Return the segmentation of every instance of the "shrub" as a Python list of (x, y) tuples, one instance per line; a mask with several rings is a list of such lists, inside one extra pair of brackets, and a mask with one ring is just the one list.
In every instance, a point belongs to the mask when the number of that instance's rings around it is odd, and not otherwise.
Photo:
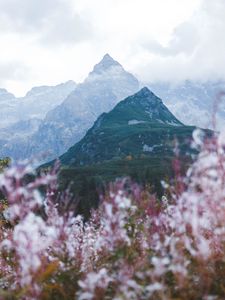
[[(77, 299), (81, 300), (96, 299), (188, 299), (224, 299), (225, 295), (225, 147), (225, 138), (223, 134), (201, 143), (199, 132), (195, 132), (194, 137), (200, 152), (196, 161), (187, 172), (187, 176), (183, 178), (177, 174), (176, 182), (172, 185), (163, 184), (167, 190), (162, 199), (158, 199), (127, 179), (117, 181), (111, 185), (98, 209), (92, 211), (90, 219), (86, 222), (70, 210), (71, 196), (68, 191), (60, 194), (57, 190), (57, 173), (55, 169), (47, 174), (42, 174), (29, 181), (25, 180), (27, 175), (34, 175), (33, 169), (27, 165), (12, 166), (0, 175), (0, 186), (8, 200), (8, 207), (3, 213), (11, 226), (2, 226), (0, 236), (1, 241), (0, 274), (1, 299)], [(47, 190), (44, 197), (39, 190), (44, 186)]]

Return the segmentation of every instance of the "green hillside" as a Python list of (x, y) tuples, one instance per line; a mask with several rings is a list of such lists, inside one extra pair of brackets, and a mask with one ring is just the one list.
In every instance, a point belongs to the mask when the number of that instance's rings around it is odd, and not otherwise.
[(87, 133), (83, 139), (68, 150), (65, 154), (60, 157), (62, 164), (68, 166), (84, 166), (112, 160), (123, 159), (130, 155), (133, 158), (138, 158), (142, 155), (151, 157), (160, 156), (173, 156), (173, 152), (175, 140), (179, 141), (181, 153), (185, 154), (190, 149), (189, 145), (194, 127), (186, 126), (179, 122), (166, 107), (159, 98), (146, 88), (143, 88), (141, 91), (119, 103), (112, 111), (99, 117), (92, 128)]
[(80, 199), (80, 211), (86, 214), (90, 208), (97, 206), (99, 199), (98, 194), (103, 193), (107, 184), (117, 178), (128, 176), (136, 182), (149, 187), (151, 191), (156, 192), (159, 196), (163, 193), (161, 185), (161, 180), (168, 180), (174, 177), (172, 164), (175, 157), (174, 152), (175, 145), (177, 147), (182, 164), (183, 170), (185, 170), (190, 162), (192, 154), (196, 153), (190, 146), (193, 131), (196, 127), (186, 126), (177, 120), (158, 97), (145, 87), (136, 94), (127, 98), (119, 103), (111, 112), (102, 114), (97, 120), (94, 125), (87, 133), (83, 139), (68, 150), (65, 154), (60, 157), (62, 167), (59, 179), (61, 188), (70, 187), (75, 195)]

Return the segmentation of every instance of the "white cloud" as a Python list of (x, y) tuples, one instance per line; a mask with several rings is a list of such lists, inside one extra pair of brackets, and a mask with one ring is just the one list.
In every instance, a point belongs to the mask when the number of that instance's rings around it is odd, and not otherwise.
[(170, 41), (166, 47), (162, 47), (157, 44), (158, 48), (153, 44), (149, 46), (144, 45), (144, 51), (148, 53), (147, 63), (145, 64), (139, 59), (137, 67), (138, 73), (146, 80), (165, 80), (169, 81), (174, 80), (180, 80), (191, 79), (202, 80), (225, 79), (225, 42), (224, 38), (225, 26), (225, 21), (224, 17), (225, 9), (225, 4), (224, 0), (217, 0), (213, 1), (209, 0), (204, 0), (201, 6), (193, 15), (189, 20), (175, 28)]
[(70, 79), (81, 81), (87, 74), (95, 63), (107, 52), (117, 59), (129, 70), (136, 74), (143, 80), (149, 81), (160, 80), (171, 80), (225, 78), (225, 43), (224, 39), (225, 25), (224, 15), (225, 11), (225, 0), (219, 0), (80, 0), (0, 0), (0, 35), (1, 39), (0, 58), (0, 66), (5, 65), (0, 74), (0, 85), (12, 91), (21, 94), (33, 85), (46, 84), (54, 84)]
[(91, 29), (87, 20), (74, 11), (73, 4), (71, 0), (17, 0), (1, 0), (0, 5), (0, 25), (1, 30), (12, 32), (19, 34), (32, 34), (38, 41), (46, 43), (72, 43), (85, 39), (90, 35)]

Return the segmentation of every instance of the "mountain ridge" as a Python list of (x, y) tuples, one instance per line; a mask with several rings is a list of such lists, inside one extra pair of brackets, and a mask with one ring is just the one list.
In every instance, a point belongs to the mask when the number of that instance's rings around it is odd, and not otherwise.
[[(47, 152), (51, 153), (46, 160), (51, 160), (62, 154), (70, 147), (81, 139), (92, 125), (98, 116), (104, 112), (108, 112), (121, 100), (139, 90), (140, 84), (136, 78), (130, 73), (126, 71), (120, 63), (113, 59), (110, 55), (106, 54), (99, 63), (94, 66), (92, 71), (88, 75), (84, 82), (76, 86), (69, 87), (66, 96), (57, 92), (57, 98), (53, 95), (51, 102), (58, 99), (60, 103), (51, 109), (49, 105), (47, 110), (45, 106), (46, 103), (43, 92), (51, 87), (46, 86), (36, 87), (27, 92), (28, 99), (31, 95), (35, 101), (29, 103), (31, 108), (25, 113), (23, 108), (26, 102), (22, 97), (18, 108), (18, 99), (11, 93), (6, 94), (10, 101), (3, 97), (2, 108), (0, 113), (1, 121), (0, 128), (7, 127), (6, 132), (12, 132), (12, 124), (18, 124), (18, 131), (21, 141), (14, 139), (15, 134), (11, 135), (3, 134), (0, 138), (0, 143), (2, 146), (0, 150), (0, 156), (10, 156), (16, 160), (29, 158)], [(203, 128), (208, 127), (203, 125), (205, 119), (209, 120), (209, 111), (211, 106), (207, 104), (212, 94), (211, 90), (215, 90), (214, 86), (219, 88), (223, 87), (223, 83), (218, 82), (207, 88), (207, 84), (203, 85), (186, 84), (177, 88), (172, 88), (168, 85), (160, 85), (148, 84), (151, 90), (161, 98), (169, 109), (184, 123), (191, 125), (197, 125)], [(24, 121), (24, 125), (20, 124), (21, 118), (29, 114), (31, 119), (42, 119), (38, 128), (35, 132), (37, 121), (28, 135), (27, 118)], [(225, 111), (223, 105), (219, 112), (219, 116), (223, 117)], [(23, 138), (21, 130), (23, 126), (27, 129)], [(38, 104), (40, 97), (43, 98), (44, 106)], [(130, 126), (138, 121), (134, 117), (130, 122)], [(60, 88), (64, 84), (60, 84), (55, 87)], [(2, 89), (3, 96), (7, 91)], [(19, 146), (22, 150), (16, 153)], [(43, 112), (47, 113), (46, 114), (43, 121)], [(191, 95), (192, 87), (193, 85), (193, 95)], [(68, 81), (69, 86), (73, 81)], [(0, 101), (1, 99), (1, 89), (0, 91)], [(199, 118), (200, 113), (203, 117)]]
[(161, 153), (167, 155), (173, 155), (173, 151), (174, 141), (177, 136), (183, 143), (186, 138), (191, 139), (194, 127), (186, 126), (176, 119), (170, 111), (166, 108), (161, 99), (152, 93), (149, 89), (145, 87), (133, 95), (126, 98), (117, 104), (110, 112), (102, 114), (95, 122), (93, 126), (87, 132), (83, 139), (68, 150), (60, 159), (63, 165), (81, 166), (86, 165), (93, 164), (117, 158), (123, 158), (129, 155), (139, 156), (143, 154), (152, 155), (150, 154)]
[[(161, 181), (174, 178), (175, 174), (172, 165), (173, 161), (176, 156), (174, 150), (179, 151), (179, 156), (182, 161), (182, 172), (185, 172), (193, 157), (198, 152), (191, 148), (191, 142), (193, 141), (192, 134), (196, 127), (183, 125), (165, 106), (160, 98), (159, 98), (146, 88), (145, 88), (119, 102), (110, 112), (101, 114), (94, 124), (80, 141), (74, 145), (59, 158), (61, 163), (61, 169), (59, 175), (60, 188), (64, 189), (69, 186), (74, 196), (79, 198), (81, 210), (85, 212), (94, 207), (98, 201), (96, 197), (96, 190), (100, 190), (104, 192), (104, 188), (111, 182), (119, 178), (129, 177), (142, 185), (146, 185), (155, 193), (162, 197), (162, 188)], [(54, 163), (54, 161), (42, 166), (43, 169), (51, 167)], [(155, 112), (156, 105), (158, 110), (157, 115)], [(152, 108), (152, 114), (149, 113)]]
[(95, 70), (96, 66), (105, 65), (105, 60), (110, 61), (110, 64), (104, 69), (98, 70), (98, 74), (91, 72), (83, 83), (79, 84), (75, 90), (63, 101), (63, 103), (52, 110), (48, 112), (38, 131), (32, 137), (29, 142), (27, 149), (27, 153), (35, 155), (35, 152), (44, 152), (47, 150), (51, 150), (53, 154), (49, 155), (49, 159), (53, 159), (63, 153), (76, 142), (78, 142), (85, 134), (87, 130), (91, 127), (98, 116), (104, 112), (108, 112), (123, 98), (136, 92), (139, 88), (139, 81), (131, 74), (123, 69), (124, 68), (110, 57), (106, 55), (99, 63), (94, 66), (93, 70)]
[(107, 71), (107, 69), (114, 67), (118, 67), (123, 68), (121, 64), (118, 61), (114, 60), (108, 53), (104, 55), (100, 62), (95, 65), (93, 69), (89, 74), (89, 75), (98, 74)]

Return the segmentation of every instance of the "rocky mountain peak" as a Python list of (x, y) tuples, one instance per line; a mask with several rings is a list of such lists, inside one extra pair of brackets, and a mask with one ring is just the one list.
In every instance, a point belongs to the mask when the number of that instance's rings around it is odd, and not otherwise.
[(122, 65), (111, 57), (109, 54), (105, 54), (101, 61), (97, 64), (94, 67), (93, 72), (92, 70), (91, 74), (99, 74), (109, 70), (110, 69), (114, 67), (118, 67), (122, 69), (123, 69)]
[[(125, 99), (124, 103), (128, 104), (137, 105), (140, 107), (145, 108), (146, 106), (149, 107), (153, 106), (155, 107), (156, 105), (159, 106), (163, 105), (162, 100), (154, 94), (151, 90), (146, 87), (143, 88), (133, 95)], [(122, 101), (121, 103), (123, 103)]]
[(162, 103), (162, 100), (153, 93), (149, 88), (145, 87), (144, 86), (141, 90), (136, 93), (133, 97), (138, 101), (142, 101), (142, 102), (146, 101), (147, 103), (151, 102), (152, 104), (161, 103)]
[[(128, 97), (124, 100), (119, 103), (114, 109), (114, 115), (117, 111), (124, 121), (134, 120), (151, 122), (170, 125), (175, 125), (177, 126), (182, 124), (167, 108), (163, 103), (161, 99), (158, 97), (150, 90), (146, 86), (139, 91), (133, 95)], [(116, 119), (120, 119), (117, 116)]]
[(2, 100), (15, 99), (15, 97), (12, 93), (8, 92), (5, 88), (0, 88), (0, 100)]

